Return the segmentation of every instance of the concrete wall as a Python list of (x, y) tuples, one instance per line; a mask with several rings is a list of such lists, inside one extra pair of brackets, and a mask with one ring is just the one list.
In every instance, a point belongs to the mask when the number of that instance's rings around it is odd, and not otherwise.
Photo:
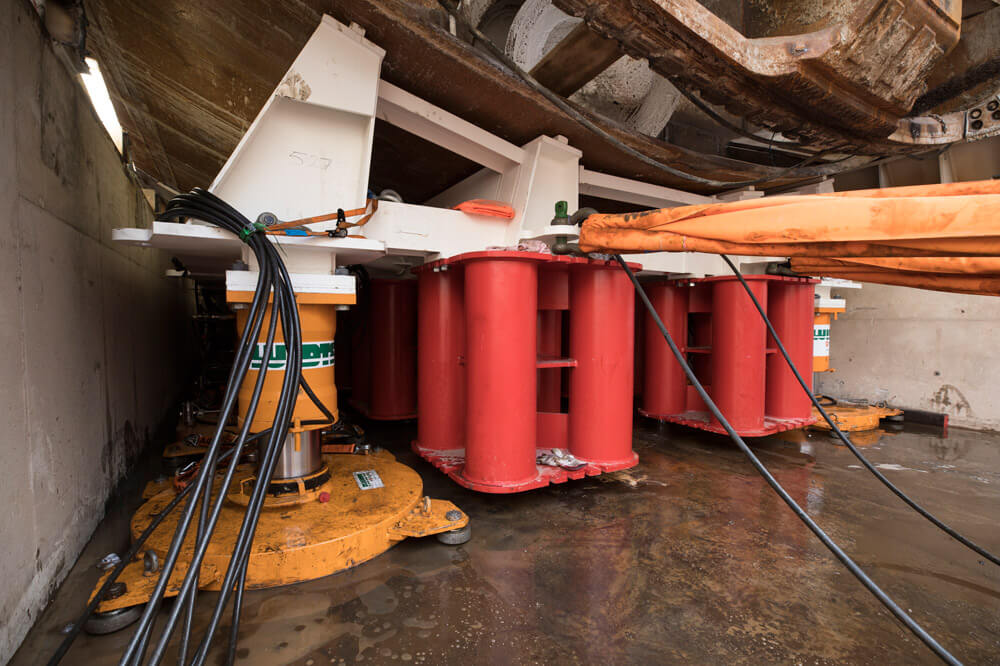
[(181, 383), (180, 347), (188, 321), (184, 316), (189, 298), (182, 284), (162, 277), (166, 259), (157, 253), (116, 246), (110, 242), (111, 227), (146, 225), (152, 216), (138, 189), (129, 180), (112, 143), (92, 109), (85, 91), (55, 54), (28, 0), (0, 1), (0, 409), (0, 460), (3, 466), (0, 499), (0, 662), (5, 664), (101, 520), (108, 495), (166, 413)]
[[(831, 325), (831, 365), (837, 372), (816, 375), (818, 390), (839, 397), (887, 400), (891, 405), (948, 413), (952, 425), (1000, 431), (1000, 393), (996, 386), (1000, 373), (998, 339), (1000, 332), (1000, 297), (976, 296), (867, 284), (861, 289), (843, 289), (839, 295), (847, 299), (847, 312)], [(1000, 174), (1000, 137), (952, 147), (943, 157), (947, 169), (954, 180), (966, 181), (988, 179)], [(894, 186), (940, 182), (938, 160), (932, 159), (902, 160), (883, 167), (880, 177), (883, 183)]]
[(1000, 353), (997, 349), (1000, 326), (1000, 298), (988, 296), (971, 296), (865, 283), (862, 289), (843, 289), (839, 295), (847, 299), (847, 312), (831, 325), (831, 365), (837, 372), (817, 374), (817, 388), (824, 393), (840, 397), (886, 400), (890, 405), (948, 413), (950, 423), (957, 426), (1000, 430), (1000, 392), (996, 389), (1000, 374)]

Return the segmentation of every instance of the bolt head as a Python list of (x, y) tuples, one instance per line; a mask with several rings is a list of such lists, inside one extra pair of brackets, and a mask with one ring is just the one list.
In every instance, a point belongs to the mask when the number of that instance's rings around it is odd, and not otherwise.
[(326, 491), (322, 491), (318, 496), (318, 501), (321, 503), (325, 503), (329, 502), (330, 498), (330, 493)]
[(124, 595), (127, 591), (127, 585), (123, 582), (114, 582), (108, 589), (105, 596), (105, 599), (109, 600), (118, 598)]
[(461, 519), (462, 515), (461, 511), (455, 510), (450, 510), (445, 514), (445, 518), (450, 521), (456, 521)]

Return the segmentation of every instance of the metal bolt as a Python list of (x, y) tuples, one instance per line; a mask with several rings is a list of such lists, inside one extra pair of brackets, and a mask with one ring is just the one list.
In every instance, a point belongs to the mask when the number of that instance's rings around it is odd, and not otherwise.
[(803, 42), (799, 42), (791, 46), (791, 52), (794, 54), (800, 54), (807, 53), (808, 49), (807, 45)]
[(144, 571), (144, 575), (152, 575), (158, 572), (160, 567), (158, 557), (155, 552), (151, 550), (146, 550), (143, 557)]
[(981, 117), (982, 115), (982, 109), (978, 108), (971, 110), (969, 114), (972, 119), (977, 119)]
[(105, 571), (113, 568), (119, 564), (121, 560), (117, 554), (112, 552), (106, 555), (98, 562), (97, 567), (100, 570)]
[(263, 212), (257, 217), (257, 222), (261, 223), (267, 226), (275, 225), (279, 220), (275, 214), (271, 212)]
[(998, 110), (993, 112), (991, 117), (995, 120), (1000, 120), (1000, 110)]
[(123, 582), (114, 582), (108, 589), (105, 596), (105, 600), (110, 600), (118, 598), (127, 593), (127, 585)]
[(986, 107), (988, 111), (994, 111), (1000, 109), (1000, 101), (996, 100), (991, 100)]
[(976, 131), (981, 130), (983, 126), (983, 121), (981, 120), (976, 120), (971, 123), (971, 129), (975, 130)]
[(461, 511), (455, 510), (450, 510), (445, 514), (445, 518), (450, 521), (457, 521), (461, 519), (462, 515)]

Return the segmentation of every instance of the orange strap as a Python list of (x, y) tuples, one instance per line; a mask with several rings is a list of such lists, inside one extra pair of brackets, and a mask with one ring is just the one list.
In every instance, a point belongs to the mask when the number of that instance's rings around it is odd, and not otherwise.
[[(268, 227), (266, 231), (270, 234), (276, 234), (291, 229), (306, 225), (329, 221), (338, 219), (340, 211), (331, 213), (284, 222)], [(362, 226), (367, 223), (378, 209), (378, 199), (367, 199), (365, 207), (344, 211), (344, 217), (353, 217), (367, 212), (369, 203), (372, 210), (356, 222), (340, 224), (338, 228), (349, 228)], [(326, 232), (315, 231), (304, 229), (307, 235), (328, 236)]]

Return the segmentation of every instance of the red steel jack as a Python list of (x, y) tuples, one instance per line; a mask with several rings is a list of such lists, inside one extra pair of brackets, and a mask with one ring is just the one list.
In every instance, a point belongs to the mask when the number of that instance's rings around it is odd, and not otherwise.
[[(614, 262), (527, 252), (488, 251), (467, 253), (419, 267), (418, 348), (418, 435), (412, 449), (462, 485), (484, 493), (513, 493), (635, 466), (638, 459), (632, 449), (634, 300), (628, 278)], [(568, 375), (568, 408), (563, 410), (563, 374)], [(576, 465), (537, 464), (539, 460), (576, 460)], [(563, 349), (565, 321), (568, 349)]]

